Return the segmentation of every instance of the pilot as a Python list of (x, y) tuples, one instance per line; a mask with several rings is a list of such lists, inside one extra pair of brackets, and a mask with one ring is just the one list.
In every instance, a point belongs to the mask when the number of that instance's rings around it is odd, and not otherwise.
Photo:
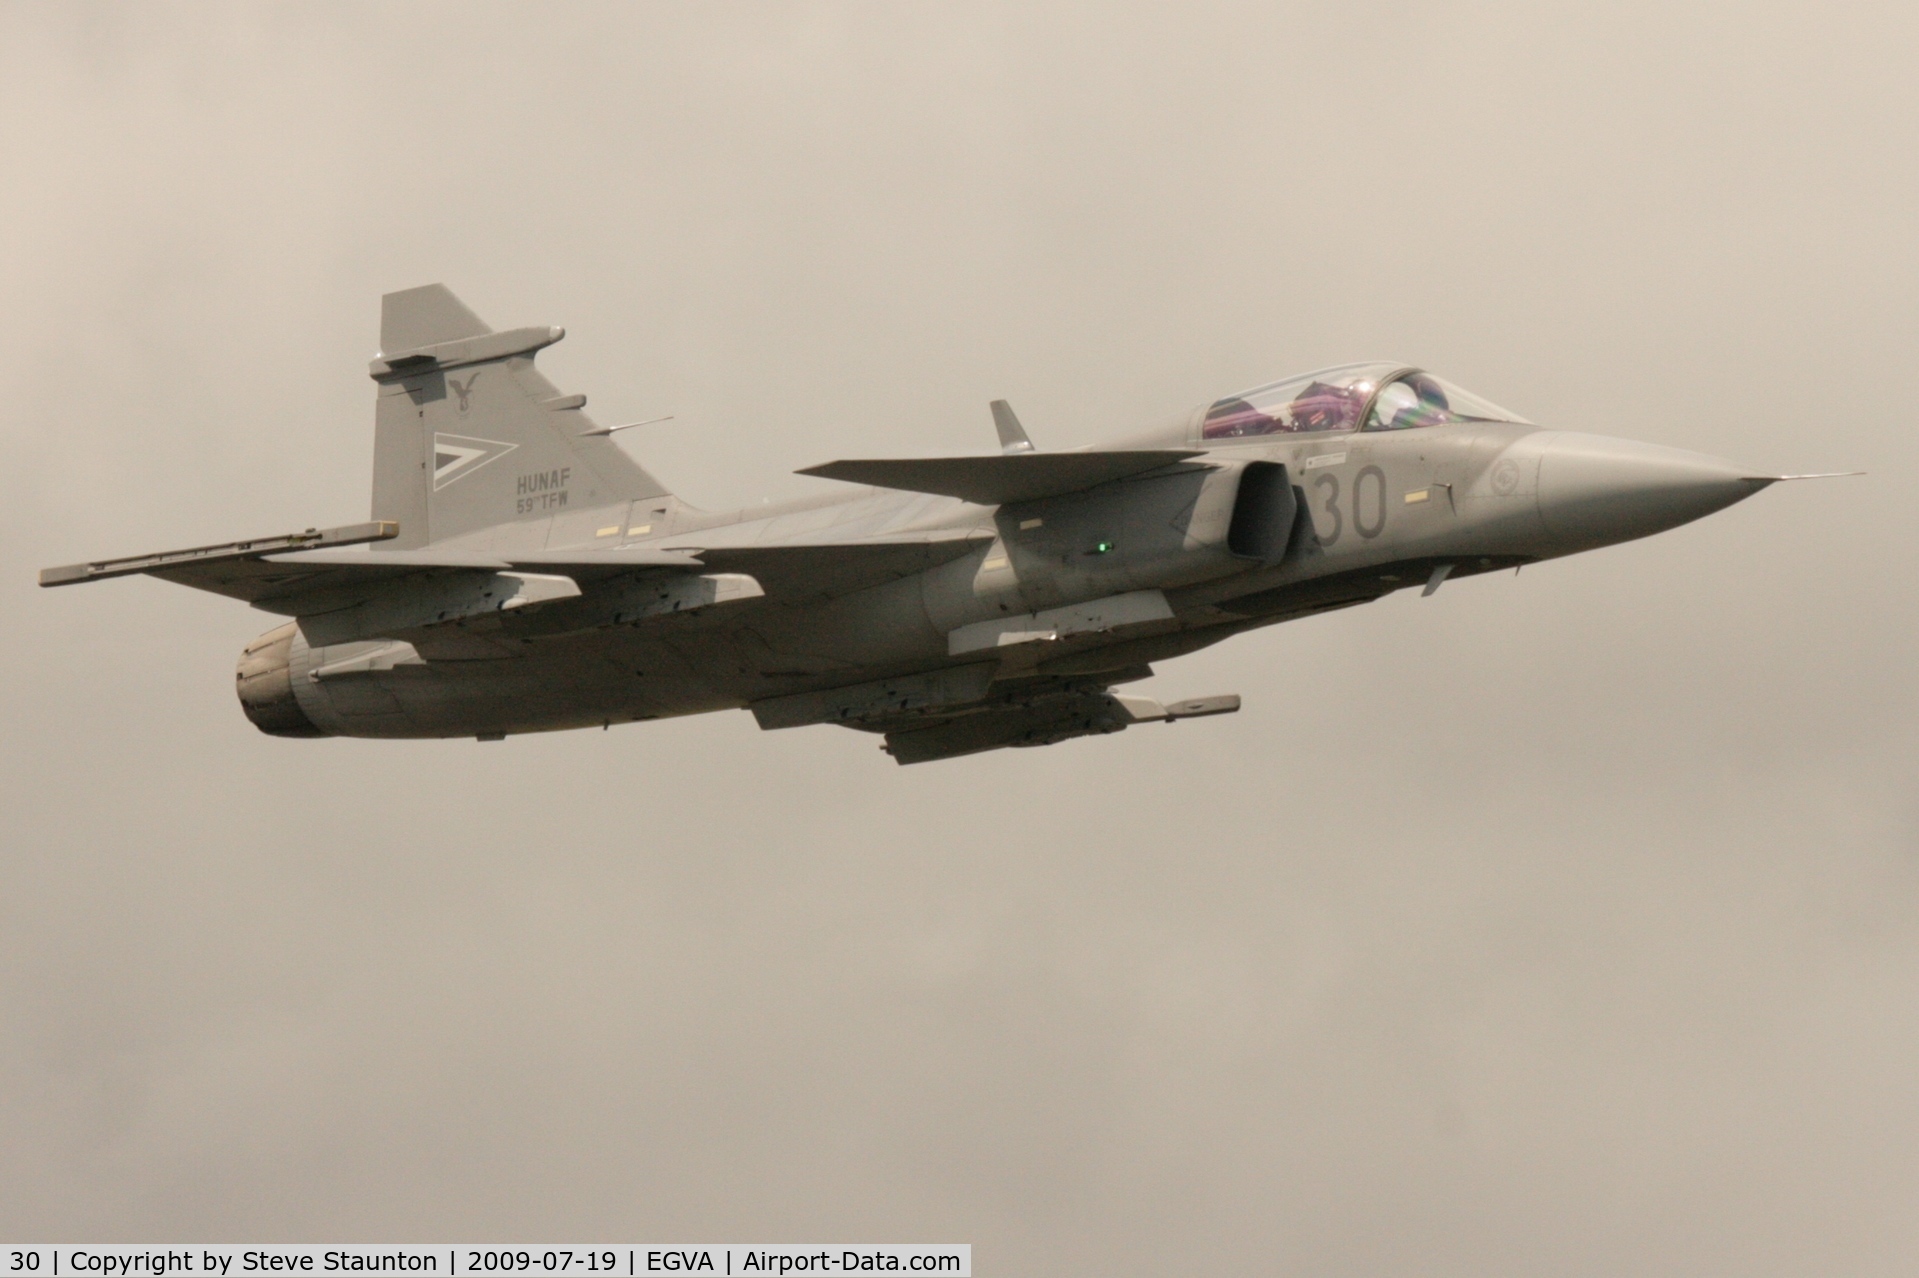
[(1341, 386), (1314, 381), (1301, 391), (1291, 404), (1289, 414), (1297, 431), (1331, 431), (1350, 430), (1356, 425), (1357, 417), (1366, 397), (1356, 386)]
[(1209, 411), (1203, 429), (1203, 436), (1207, 438), (1225, 438), (1264, 434), (1280, 428), (1273, 419), (1263, 414), (1244, 399), (1233, 399), (1218, 403)]
[(1452, 412), (1444, 389), (1435, 379), (1423, 373), (1416, 373), (1391, 383), (1382, 389), (1375, 401), (1367, 430), (1396, 430), (1435, 425), (1458, 420)]

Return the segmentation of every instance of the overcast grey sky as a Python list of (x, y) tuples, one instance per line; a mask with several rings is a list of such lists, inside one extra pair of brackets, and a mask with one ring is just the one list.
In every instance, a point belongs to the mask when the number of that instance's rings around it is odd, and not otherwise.
[[(0, 422), (13, 481), (0, 508), (0, 799), (0, 1237), (84, 1240), (971, 1240), (979, 1273), (1910, 1274), (1919, 1257), (1919, 934), (1913, 360), (1919, 200), (1919, 19), (1911, 5), (1362, 3), (1284, 5), (0, 6)], [(1245, 694), (1240, 716), (900, 770), (856, 732), (758, 732), (744, 713), (494, 744), (268, 740), (242, 719), (231, 690), (238, 648), (273, 620), (230, 601), (147, 580), (39, 592), (37, 567), (364, 518), (380, 292), (444, 280), (494, 325), (567, 324), (542, 366), (607, 421), (677, 417), (618, 438), (691, 502), (714, 507), (821, 491), (791, 470), (834, 458), (991, 449), (988, 399), (1009, 397), (1042, 447), (1081, 445), (1286, 372), (1371, 356), (1419, 362), (1541, 422), (1701, 449), (1776, 471), (1868, 469), (1864, 480), (1787, 486), (1660, 538), (1261, 632), (1161, 668), (1152, 695)]]

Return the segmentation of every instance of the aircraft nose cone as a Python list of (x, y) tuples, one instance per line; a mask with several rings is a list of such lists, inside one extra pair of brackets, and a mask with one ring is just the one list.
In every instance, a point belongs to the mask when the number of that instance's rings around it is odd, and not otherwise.
[(1643, 537), (1685, 524), (1741, 501), (1774, 481), (1725, 460), (1698, 453), (1611, 437), (1571, 432), (1556, 432), (1541, 454), (1537, 488), (1538, 508), (1547, 530), (1557, 540), (1581, 546), (1595, 546)]

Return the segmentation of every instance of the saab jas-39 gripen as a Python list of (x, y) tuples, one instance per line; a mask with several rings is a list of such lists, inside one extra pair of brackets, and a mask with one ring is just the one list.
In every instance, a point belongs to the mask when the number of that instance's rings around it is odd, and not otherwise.
[(765, 730), (827, 723), (880, 734), (895, 761), (912, 763), (1238, 710), (1235, 695), (1165, 703), (1113, 689), (1148, 678), (1161, 662), (1260, 627), (1653, 534), (1720, 510), (1783, 478), (1674, 448), (1539, 427), (1422, 369), (1388, 362), (1341, 365), (1203, 404), (1163, 428), (1088, 450), (1039, 452), (1003, 400), (990, 406), (1002, 451), (984, 456), (834, 461), (799, 472), (857, 486), (775, 506), (708, 514), (681, 502), (585, 414), (586, 396), (562, 393), (535, 368), (535, 353), (564, 337), (556, 326), (493, 331), (442, 285), (387, 294), (382, 309), (371, 523), (45, 570), (45, 587), (141, 573), (236, 598), (289, 620), (245, 647), (236, 676), (242, 709), (261, 731), (282, 737), (481, 738), (747, 708)]

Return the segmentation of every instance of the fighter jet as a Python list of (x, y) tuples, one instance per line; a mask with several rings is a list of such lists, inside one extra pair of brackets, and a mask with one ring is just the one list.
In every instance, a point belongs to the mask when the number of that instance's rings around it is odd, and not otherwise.
[(1162, 703), (1117, 689), (1150, 677), (1153, 665), (1265, 626), (1659, 533), (1725, 508), (1782, 479), (1694, 452), (1538, 426), (1423, 369), (1392, 362), (1355, 363), (1278, 381), (1207, 403), (1163, 426), (1098, 448), (1037, 450), (1005, 401), (990, 405), (1001, 451), (982, 455), (833, 461), (799, 472), (837, 482), (829, 492), (780, 505), (710, 513), (683, 503), (586, 414), (586, 396), (562, 393), (535, 368), (536, 353), (565, 336), (558, 326), (494, 330), (440, 284), (385, 295), (380, 328), (371, 522), (44, 570), (44, 587), (141, 573), (239, 599), (286, 620), (245, 647), (236, 676), (242, 710), (261, 731), (279, 737), (476, 738), (628, 723), (745, 707), (764, 730), (830, 724), (877, 734), (901, 765), (1238, 711), (1236, 695)]

